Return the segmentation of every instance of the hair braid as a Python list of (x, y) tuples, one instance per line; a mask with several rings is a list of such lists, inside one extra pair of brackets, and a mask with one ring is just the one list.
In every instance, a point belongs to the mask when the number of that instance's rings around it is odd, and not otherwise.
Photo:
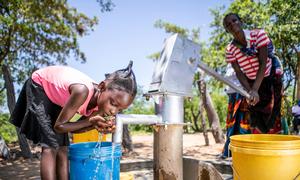
[(110, 74), (105, 74), (106, 80), (110, 80), (110, 81), (108, 85), (108, 89), (116, 89), (122, 91), (124, 91), (135, 97), (135, 96), (137, 92), (137, 85), (134, 73), (132, 69), (133, 62), (131, 61), (130, 61), (128, 66), (125, 69), (121, 69), (114, 72)]

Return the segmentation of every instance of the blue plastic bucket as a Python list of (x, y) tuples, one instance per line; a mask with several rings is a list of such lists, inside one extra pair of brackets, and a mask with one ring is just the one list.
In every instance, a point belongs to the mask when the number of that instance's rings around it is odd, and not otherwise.
[(119, 180), (120, 176), (120, 166), (121, 148), (120, 144), (117, 144), (109, 142), (101, 142), (101, 148), (97, 147), (96, 149), (97, 142), (87, 142), (85, 143), (79, 143), (70, 145), (69, 150), (70, 172), (70, 179), (73, 180)]

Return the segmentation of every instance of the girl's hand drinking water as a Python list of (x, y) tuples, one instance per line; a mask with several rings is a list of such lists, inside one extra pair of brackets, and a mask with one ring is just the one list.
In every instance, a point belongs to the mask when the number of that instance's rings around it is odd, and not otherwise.
[(108, 133), (113, 133), (115, 129), (115, 116), (109, 116), (103, 117), (99, 115), (97, 115), (90, 118), (89, 121), (95, 128), (96, 129), (100, 132), (105, 134)]

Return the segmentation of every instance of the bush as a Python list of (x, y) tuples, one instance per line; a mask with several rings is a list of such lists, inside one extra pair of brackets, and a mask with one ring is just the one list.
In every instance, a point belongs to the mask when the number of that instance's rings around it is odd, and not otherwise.
[(228, 97), (225, 93), (217, 92), (219, 91), (215, 91), (211, 93), (211, 97), (215, 108), (219, 117), (221, 127), (224, 128), (225, 128), (226, 124), (227, 111), (228, 105)]
[(13, 126), (10, 122), (9, 124), (8, 118), (9, 120), (9, 114), (0, 114), (0, 133), (1, 137), (5, 140), (6, 143), (9, 143), (17, 141), (17, 136), (16, 131), (14, 125)]

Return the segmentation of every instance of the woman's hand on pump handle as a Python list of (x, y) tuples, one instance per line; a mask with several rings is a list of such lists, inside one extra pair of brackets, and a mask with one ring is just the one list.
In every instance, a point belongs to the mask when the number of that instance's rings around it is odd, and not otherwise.
[(251, 98), (247, 99), (247, 103), (252, 106), (255, 106), (259, 101), (260, 100), (258, 92), (254, 90), (251, 90), (249, 91), (250, 97)]

